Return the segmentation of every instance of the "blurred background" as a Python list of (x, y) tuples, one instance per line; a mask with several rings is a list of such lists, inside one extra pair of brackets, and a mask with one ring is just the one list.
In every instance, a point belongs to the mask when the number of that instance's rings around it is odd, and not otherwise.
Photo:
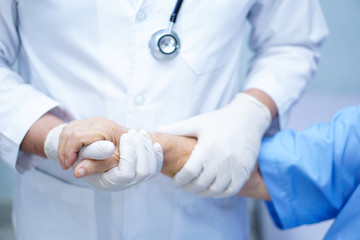
[[(345, 106), (360, 104), (360, 0), (346, 0), (342, 1), (332, 0), (321, 0), (323, 11), (327, 21), (330, 32), (330, 36), (325, 43), (322, 49), (322, 58), (320, 62), (317, 74), (308, 89), (303, 98), (296, 104), (289, 117), (288, 128), (303, 129), (313, 123), (330, 120), (332, 115)], [(322, 239), (331, 222), (329, 221), (309, 226), (304, 226), (290, 230), (282, 231), (276, 229), (266, 211), (261, 201), (252, 201), (250, 212), (253, 218), (252, 235), (252, 239), (256, 240), (260, 239), (267, 240), (295, 240), (300, 239), (315, 240)], [(14, 240), (11, 222), (11, 208), (12, 196), (16, 179), (15, 172), (2, 162), (0, 162), (0, 240)], [(247, 59), (251, 59), (251, 52), (246, 48), (244, 55), (242, 67), (245, 75), (247, 67)]]

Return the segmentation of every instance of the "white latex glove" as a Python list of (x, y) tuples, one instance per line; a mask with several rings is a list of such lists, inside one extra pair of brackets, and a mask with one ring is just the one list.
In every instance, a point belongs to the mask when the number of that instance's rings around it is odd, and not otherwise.
[[(138, 131), (130, 130), (128, 134), (123, 134), (120, 140), (120, 158), (119, 165), (106, 172), (85, 176), (84, 179), (95, 188), (99, 190), (117, 191), (124, 190), (158, 175), (162, 167), (163, 159), (162, 148), (158, 142), (153, 145), (150, 137), (145, 130)], [(83, 159), (105, 160), (113, 155), (115, 147), (112, 142), (106, 141), (98, 141), (81, 148), (78, 159), (73, 166)], [(50, 131), (45, 141), (44, 148), (45, 153), (48, 159), (59, 162), (57, 154), (58, 145), (60, 133), (66, 124), (62, 124)]]
[(269, 126), (271, 121), (271, 115), (269, 110), (266, 106), (250, 95), (243, 93), (239, 93), (230, 104), (221, 109), (194, 117), (181, 122), (158, 128), (156, 132), (193, 137), (197, 138), (198, 142), (188, 160), (184, 166), (175, 176), (173, 182), (175, 186), (179, 186), (182, 190), (195, 193), (200, 196), (209, 196), (218, 198), (231, 196), (237, 194), (249, 178), (251, 173), (254, 168), (260, 147), (262, 136)]
[(163, 154), (161, 145), (158, 143), (153, 144), (151, 138), (145, 130), (136, 131), (134, 130), (129, 130), (128, 134), (123, 134), (120, 139), (120, 158), (119, 165), (102, 174), (98, 174), (90, 175), (91, 181), (87, 180), (93, 186), (99, 189), (114, 191), (120, 191), (146, 181), (158, 175), (161, 170), (163, 162)]

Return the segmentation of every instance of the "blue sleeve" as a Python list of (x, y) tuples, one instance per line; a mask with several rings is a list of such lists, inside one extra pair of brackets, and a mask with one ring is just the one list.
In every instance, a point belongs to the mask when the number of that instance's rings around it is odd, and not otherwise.
[(360, 206), (359, 202), (360, 196), (360, 184), (345, 204), (341, 211), (337, 216), (334, 222), (324, 238), (324, 240), (333, 240), (354, 239), (359, 239), (360, 219)]
[(330, 123), (319, 123), (299, 132), (288, 130), (282, 131), (270, 138), (264, 138), (259, 157), (259, 167), (272, 200), (266, 204), (277, 226), (281, 228), (289, 228), (304, 224), (309, 224), (332, 218), (336, 216), (354, 191), (360, 180), (360, 106), (346, 108), (336, 114)]

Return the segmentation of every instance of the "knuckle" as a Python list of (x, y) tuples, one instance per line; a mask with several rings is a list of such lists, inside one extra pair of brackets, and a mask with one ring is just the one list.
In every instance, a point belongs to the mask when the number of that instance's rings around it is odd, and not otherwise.
[(62, 138), (64, 138), (69, 137), (69, 136), (71, 132), (69, 129), (70, 128), (66, 125), (61, 132), (59, 137)]
[(118, 164), (118, 160), (117, 162), (116, 158), (110, 158), (109, 162), (108, 160), (107, 168), (109, 169), (117, 166)]
[(109, 121), (108, 119), (102, 116), (99, 116), (94, 118), (96, 122), (97, 121), (99, 120), (104, 122)]
[(80, 140), (83, 138), (83, 133), (79, 131), (72, 131), (70, 134), (71, 139)]
[(58, 151), (57, 156), (58, 154), (58, 158), (60, 162), (65, 158), (65, 156), (64, 152), (60, 151)]
[(95, 170), (95, 168), (91, 165), (87, 165), (82, 167), (85, 169), (87, 175), (91, 175), (96, 173)]
[(133, 179), (135, 176), (135, 172), (125, 172), (121, 174), (121, 178), (124, 179), (129, 180), (129, 181)]
[(184, 169), (189, 177), (192, 178), (196, 178), (200, 176), (201, 172), (202, 171), (198, 171), (195, 169), (191, 169), (187, 168), (185, 169)]
[(219, 189), (218, 187), (212, 186), (207, 190), (209, 191), (207, 191), (210, 196), (211, 194), (211, 196), (219, 194), (223, 192), (223, 189)]
[(145, 170), (141, 171), (139, 171), (137, 172), (137, 176), (139, 179), (143, 179), (147, 177), (149, 174), (149, 172)]
[(225, 193), (221, 195), (224, 197), (229, 197), (234, 195), (241, 190), (237, 188), (239, 187), (235, 187), (234, 185), (230, 185), (229, 188), (227, 188), (225, 192), (223, 192)]
[(89, 174), (93, 174), (97, 173), (104, 172), (103, 170), (103, 166), (99, 165), (93, 160), (84, 160), (83, 168), (85, 168), (87, 173)]

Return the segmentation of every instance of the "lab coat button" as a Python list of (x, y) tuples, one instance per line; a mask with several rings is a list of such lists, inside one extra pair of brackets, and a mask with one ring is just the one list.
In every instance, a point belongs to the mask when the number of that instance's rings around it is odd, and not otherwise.
[(145, 98), (143, 95), (136, 95), (138, 96), (134, 97), (134, 101), (133, 99), (134, 104), (138, 105), (139, 106), (144, 104), (146, 99)]
[(146, 12), (145, 12), (141, 10), (139, 11), (138, 12), (136, 16), (136, 20), (140, 22), (144, 21), (145, 19), (146, 21), (147, 16)]

